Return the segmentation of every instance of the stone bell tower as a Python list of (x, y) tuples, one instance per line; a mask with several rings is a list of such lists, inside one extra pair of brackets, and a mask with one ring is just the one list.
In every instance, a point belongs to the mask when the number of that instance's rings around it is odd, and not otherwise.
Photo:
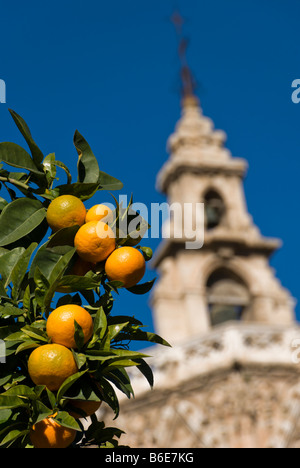
[[(278, 240), (263, 237), (247, 211), (243, 187), (247, 164), (243, 159), (234, 158), (224, 146), (225, 136), (223, 132), (215, 131), (211, 120), (203, 116), (199, 102), (194, 95), (185, 95), (182, 106), (182, 116), (168, 144), (170, 157), (158, 175), (157, 188), (165, 193), (170, 203), (205, 203), (205, 236), (203, 248), (196, 250), (186, 249), (185, 238), (171, 237), (163, 241), (154, 258), (154, 264), (160, 275), (152, 295), (152, 305), (157, 333), (169, 341), (173, 348), (154, 346), (144, 352), (152, 356), (148, 361), (154, 373), (154, 389), (150, 390), (142, 373), (135, 369), (128, 370), (136, 398), (128, 400), (121, 395), (121, 414), (117, 424), (128, 434), (121, 439), (123, 443), (136, 448), (300, 448), (300, 329), (294, 317), (294, 302), (289, 292), (282, 287), (269, 263), (270, 256), (280, 245)], [(103, 407), (102, 414), (108, 425), (113, 422)]]
[(204, 246), (198, 250), (186, 250), (185, 245), (186, 239), (171, 238), (163, 241), (154, 260), (154, 266), (159, 271), (160, 277), (152, 297), (152, 304), (157, 332), (175, 344), (208, 332), (212, 327), (227, 321), (236, 320), (245, 322), (290, 325), (294, 320), (293, 301), (288, 291), (282, 287), (269, 263), (269, 258), (280, 245), (280, 241), (262, 236), (248, 212), (244, 194), (243, 181), (247, 168), (247, 162), (239, 158), (233, 158), (229, 150), (224, 147), (226, 136), (223, 131), (215, 130), (212, 121), (204, 116), (198, 98), (190, 92), (184, 96), (182, 103), (182, 116), (178, 123), (174, 134), (169, 138), (168, 147), (170, 158), (163, 166), (157, 178), (157, 189), (166, 194), (169, 203), (204, 203), (205, 215), (205, 235)]
[[(270, 256), (281, 246), (278, 240), (263, 237), (247, 210), (243, 186), (247, 165), (245, 160), (233, 157), (225, 147), (226, 134), (215, 130), (212, 121), (204, 116), (199, 101), (194, 94), (194, 81), (183, 54), (182, 78), (183, 84), (182, 115), (168, 144), (170, 156), (158, 175), (157, 188), (166, 195), (168, 202), (186, 208), (186, 204), (204, 203), (204, 242), (202, 248), (192, 250), (186, 248), (186, 237), (174, 235), (180, 231), (181, 218), (172, 217), (170, 224), (170, 236), (162, 241), (152, 263), (160, 276), (151, 295), (156, 332), (170, 342), (172, 348), (153, 347), (145, 352), (152, 356), (149, 361), (154, 377), (154, 389), (150, 390), (141, 372), (136, 369), (128, 369), (136, 399), (128, 400), (121, 395), (121, 413), (118, 425), (127, 433), (122, 442), (136, 448), (300, 448), (300, 328), (295, 319), (294, 302), (289, 292), (282, 287), (269, 263)], [(112, 418), (103, 405), (102, 414), (108, 425)]]

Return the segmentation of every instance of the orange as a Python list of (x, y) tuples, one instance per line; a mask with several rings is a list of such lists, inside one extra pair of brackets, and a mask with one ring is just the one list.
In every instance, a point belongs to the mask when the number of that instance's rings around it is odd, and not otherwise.
[(85, 222), (86, 213), (86, 209), (82, 201), (78, 198), (74, 196), (70, 195), (62, 195), (53, 200), (50, 204), (47, 211), (47, 221), (52, 230), (55, 232), (63, 228), (70, 227), (77, 225), (82, 226)]
[(109, 223), (113, 222), (114, 218), (114, 214), (112, 210), (108, 207), (107, 206), (102, 204), (98, 204), (89, 209), (86, 216), (86, 223), (93, 221), (102, 221), (109, 224)]
[(28, 370), (31, 378), (35, 385), (44, 385), (51, 391), (57, 391), (67, 378), (78, 372), (77, 366), (72, 353), (70, 350), (63, 346), (58, 344), (48, 344), (36, 348), (31, 354), (28, 361)]
[(80, 228), (77, 233), (74, 240), (74, 244), (80, 257), (87, 262), (96, 263), (106, 260), (109, 255), (115, 250), (116, 242), (114, 233), (108, 225), (100, 221), (93, 221), (87, 223)]
[(145, 273), (146, 267), (145, 260), (141, 252), (136, 249), (132, 247), (121, 247), (113, 252), (109, 257), (106, 262), (105, 267), (105, 271), (110, 281), (118, 281), (122, 282), (124, 288), (128, 288), (132, 287), (138, 283), (143, 277)]
[[(84, 412), (86, 417), (90, 416), (96, 413), (99, 409), (103, 401), (76, 400), (69, 400), (69, 404), (73, 407), (68, 411), (70, 415), (77, 419), (83, 418), (84, 417), (81, 412)], [(73, 408), (77, 408), (82, 411), (77, 413), (75, 409)]]
[(93, 321), (91, 315), (83, 308), (77, 305), (70, 304), (59, 307), (51, 313), (47, 321), (46, 329), (49, 337), (52, 341), (54, 343), (62, 345), (68, 348), (76, 348), (76, 343), (74, 338), (75, 328), (74, 320), (79, 324), (83, 331), (84, 337), (84, 344), (90, 339), (93, 334)]
[(32, 443), (35, 448), (66, 448), (70, 446), (74, 441), (76, 436), (76, 430), (74, 429), (64, 427), (59, 424), (51, 417), (50, 417), (43, 420), (32, 426), (30, 433), (30, 438)]

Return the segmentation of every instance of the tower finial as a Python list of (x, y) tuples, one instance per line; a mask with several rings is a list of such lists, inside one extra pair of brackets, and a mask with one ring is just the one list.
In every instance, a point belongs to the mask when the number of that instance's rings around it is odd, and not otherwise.
[(185, 22), (184, 18), (181, 15), (177, 9), (173, 14), (170, 21), (174, 24), (176, 31), (179, 44), (178, 49), (181, 66), (181, 72), (180, 72), (182, 87), (181, 93), (182, 93), (183, 104), (184, 108), (187, 105), (199, 105), (199, 101), (195, 94), (197, 84), (187, 60), (187, 50), (189, 42), (187, 38), (183, 36), (183, 26)]

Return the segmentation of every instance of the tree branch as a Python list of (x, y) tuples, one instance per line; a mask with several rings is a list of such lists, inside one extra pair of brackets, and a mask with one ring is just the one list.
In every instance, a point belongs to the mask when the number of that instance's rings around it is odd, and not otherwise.
[(14, 179), (12, 179), (8, 177), (4, 177), (0, 176), (0, 182), (7, 182), (12, 184), (18, 187), (22, 188), (26, 190), (29, 190), (30, 187), (26, 184)]

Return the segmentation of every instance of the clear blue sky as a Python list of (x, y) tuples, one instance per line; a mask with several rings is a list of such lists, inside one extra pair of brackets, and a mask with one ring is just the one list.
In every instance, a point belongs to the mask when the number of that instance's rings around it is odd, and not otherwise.
[[(73, 165), (75, 171), (77, 155), (72, 143), (73, 134), (76, 128), (84, 135), (99, 158), (101, 169), (123, 180), (125, 193), (134, 192), (135, 200), (147, 203), (164, 201), (155, 190), (156, 174), (166, 159), (166, 141), (180, 115), (177, 45), (174, 30), (168, 20), (177, 2), (187, 21), (185, 31), (191, 40), (188, 59), (200, 85), (198, 91), (205, 114), (213, 119), (217, 127), (228, 133), (228, 146), (234, 156), (245, 157), (251, 165), (245, 185), (249, 210), (263, 234), (283, 238), (284, 246), (273, 258), (272, 263), (284, 286), (288, 287), (296, 299), (300, 292), (298, 269), (300, 264), (298, 240), (300, 226), (299, 205), (300, 106), (291, 102), (291, 82), (300, 76), (300, 2), (296, 0), (179, 0), (123, 1), (69, 0), (45, 2), (18, 0), (1, 4), (0, 55), (0, 78), (7, 82), (7, 105), (0, 104), (1, 141), (23, 142), (7, 110), (8, 106), (21, 114), (28, 123), (37, 142), (46, 154), (56, 152), (57, 158)], [(149, 308), (145, 304), (146, 299), (123, 293), (116, 312), (134, 314), (152, 327)], [(149, 241), (149, 246), (156, 247), (158, 241)], [(149, 279), (155, 274), (148, 272)]]

